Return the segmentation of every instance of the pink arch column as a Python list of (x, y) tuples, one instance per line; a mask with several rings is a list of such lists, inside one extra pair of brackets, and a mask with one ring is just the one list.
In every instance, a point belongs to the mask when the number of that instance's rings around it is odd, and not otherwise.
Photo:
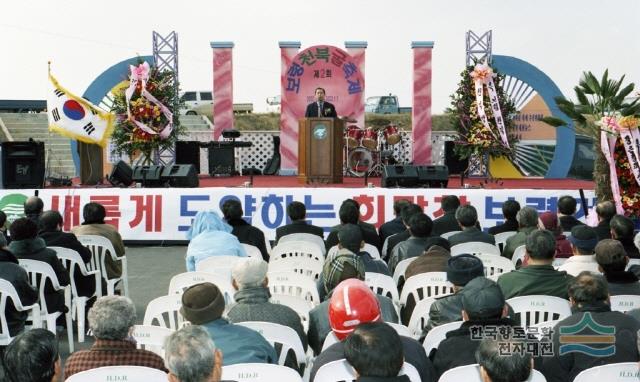
[(287, 71), (301, 47), (301, 43), (297, 41), (280, 41), (279, 45), (281, 52), (281, 103), (280, 126), (280, 143), (281, 165), (279, 172), (280, 175), (296, 175), (298, 167), (298, 120), (299, 116), (296, 115), (288, 101), (286, 89), (287, 87)]
[[(368, 45), (366, 41), (345, 41), (345, 47), (352, 58), (355, 65), (356, 64), (363, 78), (365, 78), (365, 53)], [(365, 129), (365, 92), (363, 87), (363, 90), (360, 94), (361, 99), (358, 108), (353, 116), (357, 121), (357, 125)]]
[(412, 118), (412, 144), (413, 163), (417, 165), (427, 165), (432, 163), (431, 153), (432, 149), (432, 143), (431, 139), (432, 127), (431, 113), (432, 101), (432, 53), (434, 41), (412, 41), (412, 47), (414, 55), (413, 69), (413, 95)]
[(213, 110), (214, 127), (213, 136), (213, 140), (218, 140), (221, 135), (223, 130), (229, 129), (233, 129), (234, 120), (233, 111), (233, 71), (232, 50), (234, 46), (234, 42), (224, 42), (211, 42), (210, 45), (213, 51), (213, 95), (214, 99)]

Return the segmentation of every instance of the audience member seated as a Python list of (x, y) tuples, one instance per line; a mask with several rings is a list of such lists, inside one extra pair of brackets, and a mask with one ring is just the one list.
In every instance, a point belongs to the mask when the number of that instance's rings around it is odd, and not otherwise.
[[(542, 371), (548, 382), (572, 381), (582, 371), (592, 367), (621, 362), (638, 362), (637, 332), (640, 328), (640, 323), (632, 317), (621, 312), (611, 312), (607, 284), (602, 276), (583, 272), (569, 284), (570, 301), (574, 314), (558, 323), (555, 327), (553, 333), (553, 343), (554, 355), (550, 357), (544, 357)], [(588, 351), (581, 351), (563, 352), (560, 328), (580, 327), (580, 331), (572, 334), (577, 335), (593, 335), (595, 329), (598, 335), (603, 335), (594, 328), (593, 323), (599, 327), (605, 327), (616, 328), (611, 336), (615, 337), (615, 343), (589, 343), (589, 349), (602, 354), (590, 355)], [(613, 352), (608, 353), (605, 349), (611, 347)], [(583, 326), (586, 321), (587, 325)]]
[(228, 199), (222, 206), (222, 210), (225, 221), (232, 227), (231, 233), (238, 238), (240, 243), (251, 245), (258, 248), (262, 254), (263, 260), (269, 262), (269, 253), (266, 247), (265, 234), (258, 228), (253, 226), (243, 219), (243, 211), (241, 203), (236, 199)]
[(454, 234), (448, 238), (449, 242), (452, 247), (458, 244), (470, 242), (482, 242), (495, 245), (495, 240), (494, 236), (484, 232), (478, 228), (478, 216), (475, 207), (469, 205), (459, 206), (455, 213), (455, 217), (458, 222), (462, 232)]
[(575, 218), (574, 214), (576, 213), (577, 202), (575, 198), (568, 195), (564, 195), (558, 199), (557, 207), (561, 230), (564, 232), (570, 232), (574, 226), (585, 224)]
[[(552, 265), (556, 249), (555, 240), (551, 232), (544, 230), (535, 230), (526, 239), (526, 248), (524, 266), (517, 270), (501, 275), (498, 280), (498, 284), (502, 290), (506, 299), (519, 296), (534, 295), (548, 295), (568, 299), (567, 286), (573, 277), (564, 272), (556, 271)], [(521, 212), (527, 208), (526, 206)]]
[(596, 273), (600, 273), (595, 257), (594, 251), (597, 243), (598, 243), (597, 234), (594, 228), (583, 224), (574, 226), (568, 239), (571, 245), (573, 256), (567, 259), (557, 270), (563, 271), (575, 277), (582, 272), (587, 271)]
[(530, 353), (526, 352), (512, 351), (505, 354), (504, 349), (526, 349), (526, 344), (522, 342), (512, 340), (508, 341), (491, 339), (482, 339), (476, 352), (476, 360), (479, 365), (481, 378), (483, 382), (516, 382), (527, 381), (534, 368), (534, 361)]
[(306, 233), (316, 235), (324, 240), (324, 233), (322, 228), (308, 223), (306, 220), (306, 208), (304, 204), (298, 201), (292, 201), (287, 207), (287, 214), (292, 223), (276, 228), (276, 236), (275, 240), (277, 245), (281, 237), (291, 234), (298, 233)]
[[(499, 334), (501, 332), (500, 327), (513, 327), (517, 324), (508, 317), (508, 309), (505, 303), (505, 297), (501, 290), (495, 282), (484, 277), (476, 277), (467, 284), (461, 293), (462, 307), (462, 318), (464, 322), (460, 328), (447, 333), (445, 339), (441, 342), (436, 351), (429, 355), (433, 362), (437, 375), (441, 375), (446, 371), (452, 368), (476, 363), (475, 354), (480, 342), (472, 337), (471, 327), (482, 327), (482, 333), (486, 327), (496, 327)], [(511, 328), (508, 333), (512, 333)]]
[(516, 218), (519, 224), (518, 233), (508, 238), (505, 243), (501, 256), (511, 259), (516, 248), (525, 244), (527, 236), (532, 232), (538, 228), (538, 213), (534, 208), (526, 206), (524, 207), (517, 213)]
[(411, 236), (405, 241), (400, 243), (394, 247), (389, 260), (389, 267), (393, 273), (398, 263), (407, 259), (420, 256), (433, 245), (438, 245), (446, 248), (449, 244), (448, 240), (438, 236), (431, 236), (433, 222), (425, 213), (419, 213), (411, 216), (408, 222), (407, 228)]
[(143, 366), (158, 369), (166, 372), (162, 358), (153, 352), (141, 349), (136, 349), (136, 343), (130, 337), (137, 318), (134, 304), (129, 298), (121, 296), (106, 296), (98, 299), (90, 310), (88, 316), (89, 326), (95, 338), (94, 344), (87, 350), (80, 350), (70, 355), (66, 362), (64, 369), (65, 379), (79, 372), (106, 366)]
[(633, 221), (629, 218), (623, 215), (615, 215), (610, 221), (610, 228), (611, 238), (621, 242), (628, 257), (634, 259), (640, 259), (640, 253), (634, 242), (634, 231), (635, 227)]
[(455, 215), (456, 211), (460, 205), (460, 201), (457, 195), (448, 195), (442, 197), (441, 204), (441, 208), (445, 214), (433, 221), (433, 235), (439, 235), (454, 231), (460, 231), (461, 229)]
[(396, 234), (389, 236), (387, 240), (387, 246), (386, 250), (382, 255), (384, 260), (388, 262), (395, 246), (404, 241), (410, 238), (411, 235), (408, 229), (408, 223), (412, 215), (423, 213), (422, 207), (418, 205), (410, 202), (407, 206), (403, 207), (400, 214), (402, 222), (405, 227), (405, 230)]
[(518, 223), (516, 219), (517, 212), (521, 209), (520, 205), (517, 201), (509, 199), (503, 203), (502, 208), (502, 212), (505, 219), (503, 224), (497, 225), (493, 227), (489, 228), (488, 233), (495, 236), (500, 233), (509, 232), (518, 230)]
[(356, 382), (411, 382), (407, 375), (398, 376), (404, 362), (404, 353), (402, 341), (397, 332), (387, 324), (380, 322), (371, 322), (359, 325), (344, 341), (344, 354), (347, 361), (355, 370), (357, 377)]
[[(352, 279), (344, 281), (337, 286), (328, 306), (328, 322), (330, 322), (330, 329), (339, 341), (330, 346), (316, 357), (310, 376), (310, 382), (313, 382), (318, 369), (327, 363), (345, 358), (344, 340), (361, 324), (381, 321), (384, 317), (384, 313), (381, 313), (378, 297), (361, 281)], [(433, 366), (427, 357), (421, 344), (412, 338), (400, 337), (402, 342), (404, 361), (414, 366), (418, 371), (423, 382), (435, 380)]]
[(341, 227), (346, 224), (351, 224), (358, 225), (362, 232), (363, 239), (365, 242), (374, 246), (380, 250), (381, 245), (380, 244), (378, 235), (374, 228), (370, 228), (370, 225), (360, 222), (360, 213), (356, 203), (350, 199), (346, 199), (340, 207), (339, 212), (340, 225), (332, 227), (331, 231), (325, 241), (325, 245), (327, 252), (339, 242), (338, 233)]
[[(356, 209), (358, 212), (358, 220), (357, 225), (361, 227), (364, 231), (368, 231), (367, 235), (363, 233), (363, 234), (368, 236), (368, 233), (374, 232), (377, 237), (377, 229), (373, 224), (365, 222), (360, 219), (360, 204), (356, 200), (349, 198), (351, 199), (344, 199), (343, 203), (351, 204), (356, 207)], [(379, 236), (373, 242), (369, 243), (380, 249), (382, 244), (379, 240)], [(337, 228), (338, 226), (331, 228)]]
[(185, 319), (195, 325), (200, 325), (207, 331), (214, 342), (224, 355), (223, 365), (229, 365), (241, 363), (269, 363), (276, 364), (278, 360), (275, 350), (259, 333), (249, 328), (233, 324), (221, 317), (225, 307), (224, 297), (218, 287), (211, 283), (206, 282), (191, 286), (182, 294), (182, 306), (179, 311)]
[(261, 321), (274, 323), (290, 327), (297, 332), (306, 350), (307, 341), (306, 334), (301, 323), (300, 317), (294, 310), (287, 306), (268, 302), (271, 296), (268, 287), (268, 280), (267, 275), (268, 265), (264, 260), (256, 258), (250, 258), (235, 265), (232, 271), (232, 285), (237, 291), (234, 296), (236, 303), (230, 309), (227, 314), (228, 319), (233, 323), (248, 321)]
[(379, 259), (375, 259), (367, 252), (362, 250), (365, 244), (362, 234), (361, 228), (353, 224), (343, 224), (338, 232), (338, 238), (339, 240), (338, 247), (342, 254), (346, 250), (357, 255), (362, 258), (365, 266), (365, 272), (369, 272), (378, 273), (391, 276), (386, 263)]
[(21, 334), (17, 337), (5, 348), (3, 359), (5, 377), (0, 371), (0, 380), (8, 382), (59, 382), (62, 374), (61, 363), (57, 339), (53, 333), (45, 329), (38, 328), (27, 331)]
[(171, 334), (165, 341), (165, 362), (166, 366), (169, 371), (168, 382), (217, 382), (221, 381), (223, 357), (221, 351), (217, 349), (213, 341), (206, 330), (200, 326), (196, 325), (190, 325), (182, 328)]
[[(405, 280), (415, 275), (431, 272), (446, 272), (447, 268), (447, 263), (451, 256), (449, 250), (446, 249), (437, 245), (432, 246), (426, 251), (409, 264), (404, 274)], [(401, 289), (400, 282), (399, 283), (399, 289)]]
[[(11, 283), (16, 290), (21, 303), (24, 306), (32, 305), (38, 301), (38, 291), (30, 285), (27, 273), (22, 267), (18, 265), (18, 260), (13, 253), (8, 250), (4, 237), (0, 235), (0, 278)], [(20, 312), (16, 310), (13, 301), (8, 298), (4, 313), (7, 323), (9, 333), (12, 337), (24, 330), (25, 322), (28, 316), (28, 312)]]
[(598, 224), (596, 227), (597, 232), (599, 241), (602, 240), (611, 238), (611, 232), (610, 223), (611, 219), (615, 216), (616, 212), (615, 204), (611, 201), (606, 201), (600, 202), (596, 205), (596, 212), (598, 219)]
[(11, 242), (10, 241), (10, 237), (9, 234), (7, 227), (7, 216), (5, 212), (1, 210), (0, 211), (0, 234), (5, 237), (4, 238), (7, 243)]
[(608, 284), (608, 291), (611, 296), (618, 295), (640, 295), (640, 285), (638, 278), (633, 272), (625, 270), (629, 260), (622, 245), (619, 241), (611, 239), (604, 239), (599, 242), (595, 248), (595, 257), (599, 267), (600, 272), (602, 272)]
[(410, 204), (409, 200), (403, 199), (399, 199), (394, 202), (393, 209), (394, 215), (394, 219), (391, 220), (381, 225), (378, 231), (379, 232), (380, 242), (383, 244), (388, 237), (406, 230), (406, 228), (402, 221), (401, 214), (402, 209)]
[[(57, 211), (51, 210), (43, 213), (40, 219), (40, 228), (39, 237), (43, 239), (48, 247), (56, 246), (71, 249), (78, 252), (85, 264), (89, 264), (92, 258), (92, 254), (90, 250), (81, 244), (73, 233), (67, 233), (62, 231), (63, 223), (62, 215)], [(94, 294), (96, 286), (95, 277), (91, 276), (83, 276), (80, 270), (76, 268), (73, 276), (78, 293), (81, 296), (89, 297)]]
[(556, 213), (552, 212), (545, 212), (539, 215), (539, 229), (545, 229), (550, 231), (554, 235), (556, 242), (556, 258), (568, 258), (572, 256), (572, 252), (571, 245), (567, 238), (563, 233), (559, 225), (559, 221)]
[(44, 208), (44, 204), (42, 200), (37, 196), (30, 196), (24, 203), (24, 211), (25, 217), (35, 222), (39, 229), (39, 220)]
[[(94, 202), (90, 202), (85, 205), (83, 209), (83, 214), (84, 222), (80, 225), (72, 228), (71, 232), (77, 236), (84, 235), (95, 235), (107, 238), (112, 244), (117, 256), (120, 257), (125, 255), (125, 249), (123, 241), (120, 234), (114, 226), (105, 223), (106, 211), (103, 205)], [(106, 256), (105, 261), (105, 265), (108, 279), (119, 278), (122, 274), (122, 266), (119, 260), (114, 261), (110, 256)]]
[(475, 278), (484, 276), (484, 268), (480, 259), (472, 255), (466, 254), (450, 257), (447, 266), (447, 280), (453, 284), (454, 294), (438, 298), (431, 306), (429, 312), (429, 319), (425, 327), (421, 337), (425, 337), (430, 330), (437, 326), (448, 323), (462, 320), (462, 292), (467, 284)]
[[(55, 251), (47, 248), (43, 239), (37, 237), (37, 226), (35, 222), (27, 218), (19, 218), (14, 221), (9, 229), (13, 240), (9, 246), (9, 250), (19, 259), (27, 259), (41, 261), (50, 265), (55, 273), (60, 286), (67, 286), (70, 282), (69, 274), (57, 257)], [(64, 290), (54, 291), (51, 281), (47, 280), (45, 287), (45, 298), (47, 306), (49, 312), (66, 312)]]
[(225, 223), (215, 212), (209, 211), (200, 211), (196, 215), (193, 221), (192, 225), (187, 233), (187, 239), (190, 240), (186, 254), (186, 267), (187, 271), (195, 271), (198, 262), (209, 257), (218, 256), (230, 256), (247, 257), (246, 252), (237, 237), (232, 234), (232, 227)]
[[(323, 266), (322, 279), (324, 298), (322, 297), (324, 301), (310, 311), (309, 316), (308, 342), (310, 347), (314, 350), (315, 354), (319, 353), (327, 335), (331, 330), (329, 319), (329, 312), (330, 298), (334, 292), (334, 288), (344, 280), (351, 279), (357, 279), (361, 281), (365, 279), (365, 266), (361, 257), (354, 254), (349, 251), (342, 251), (335, 256), (327, 258)], [(397, 323), (398, 318), (393, 301), (385, 296), (375, 295), (380, 304), (383, 321)]]

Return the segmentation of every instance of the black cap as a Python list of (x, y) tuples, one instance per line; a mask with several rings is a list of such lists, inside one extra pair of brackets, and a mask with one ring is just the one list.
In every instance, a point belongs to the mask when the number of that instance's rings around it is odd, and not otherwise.
[(589, 226), (585, 225), (577, 225), (572, 228), (570, 234), (567, 239), (576, 247), (583, 250), (593, 252), (598, 242), (597, 233), (595, 229)]
[(447, 278), (448, 281), (457, 286), (464, 286), (471, 280), (477, 277), (484, 275), (484, 268), (481, 260), (477, 257), (470, 254), (459, 254), (461, 255), (453, 256), (448, 259), (446, 268)]
[(505, 299), (502, 291), (495, 281), (482, 277), (477, 277), (469, 282), (461, 291), (462, 297), (462, 304), (463, 308), (472, 319), (493, 318), (500, 315), (505, 304)]

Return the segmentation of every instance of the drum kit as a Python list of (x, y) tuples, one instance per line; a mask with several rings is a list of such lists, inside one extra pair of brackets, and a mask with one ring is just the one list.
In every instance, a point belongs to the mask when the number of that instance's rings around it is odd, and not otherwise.
[(397, 162), (393, 156), (393, 147), (402, 141), (398, 126), (390, 123), (385, 126), (374, 127), (372, 126), (363, 129), (356, 125), (348, 125), (345, 131), (345, 172), (357, 177), (370, 176), (378, 176), (382, 174), (384, 165), (393, 164)]

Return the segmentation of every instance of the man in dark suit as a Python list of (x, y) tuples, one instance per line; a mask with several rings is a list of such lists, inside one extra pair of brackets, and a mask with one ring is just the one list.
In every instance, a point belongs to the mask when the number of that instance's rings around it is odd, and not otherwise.
[(438, 218), (433, 221), (433, 231), (432, 231), (434, 235), (441, 235), (448, 232), (461, 230), (455, 217), (456, 209), (460, 206), (460, 202), (459, 198), (455, 195), (448, 195), (443, 197), (441, 203), (441, 207), (444, 212), (444, 215)]
[(563, 232), (570, 232), (574, 226), (584, 224), (574, 217), (575, 211), (576, 213), (577, 202), (575, 198), (569, 195), (565, 195), (559, 198), (557, 207), (558, 209), (558, 214), (561, 228)]
[(233, 227), (232, 234), (237, 237), (240, 243), (251, 245), (257, 247), (260, 251), (264, 260), (268, 262), (269, 260), (269, 254), (267, 250), (264, 233), (258, 228), (251, 225), (242, 218), (243, 212), (240, 202), (236, 199), (229, 199), (222, 205), (222, 211), (226, 222)]
[(325, 89), (320, 87), (315, 89), (315, 97), (316, 101), (308, 105), (305, 114), (306, 118), (320, 117), (331, 118), (337, 118), (337, 114), (334, 105), (330, 103), (325, 101)]
[(502, 208), (503, 215), (505, 219), (504, 223), (493, 227), (489, 228), (488, 233), (492, 235), (496, 235), (500, 233), (512, 231), (517, 231), (519, 226), (518, 222), (516, 219), (517, 212), (520, 210), (520, 205), (517, 201), (513, 200), (508, 200), (503, 203)]
[(315, 226), (306, 222), (306, 209), (304, 204), (297, 201), (292, 201), (287, 207), (287, 214), (291, 220), (290, 224), (276, 228), (276, 245), (281, 237), (291, 234), (298, 233), (307, 233), (316, 235), (323, 239), (324, 239), (323, 229), (321, 227)]
[(396, 234), (389, 236), (387, 240), (387, 244), (386, 251), (383, 251), (382, 255), (384, 260), (388, 261), (390, 257), (395, 246), (404, 241), (410, 238), (411, 235), (408, 228), (409, 220), (412, 216), (418, 214), (423, 213), (422, 207), (416, 204), (411, 203), (401, 209), (400, 216), (403, 224), (406, 228), (405, 230)]
[(326, 240), (325, 243), (326, 250), (328, 251), (339, 242), (338, 235), (339, 230), (346, 224), (354, 224), (360, 227), (362, 232), (364, 242), (380, 248), (379, 238), (375, 228), (370, 228), (368, 222), (365, 226), (365, 223), (359, 221), (360, 215), (358, 204), (351, 200), (347, 199), (341, 204), (339, 211), (340, 225), (333, 227)]
[(610, 222), (613, 217), (616, 213), (616, 209), (615, 204), (611, 201), (604, 201), (598, 203), (596, 207), (596, 213), (598, 217), (598, 225), (595, 227), (599, 241), (611, 238), (610, 226)]
[(476, 209), (470, 205), (459, 206), (455, 213), (455, 217), (463, 231), (449, 237), (449, 242), (452, 247), (458, 244), (469, 242), (483, 242), (495, 245), (495, 240), (494, 236), (482, 231), (477, 227), (478, 217)]
[(393, 220), (386, 222), (380, 226), (379, 231), (380, 242), (384, 243), (387, 237), (406, 230), (407, 229), (402, 221), (401, 214), (402, 209), (411, 203), (405, 199), (400, 199), (395, 201), (393, 206), (395, 218)]

